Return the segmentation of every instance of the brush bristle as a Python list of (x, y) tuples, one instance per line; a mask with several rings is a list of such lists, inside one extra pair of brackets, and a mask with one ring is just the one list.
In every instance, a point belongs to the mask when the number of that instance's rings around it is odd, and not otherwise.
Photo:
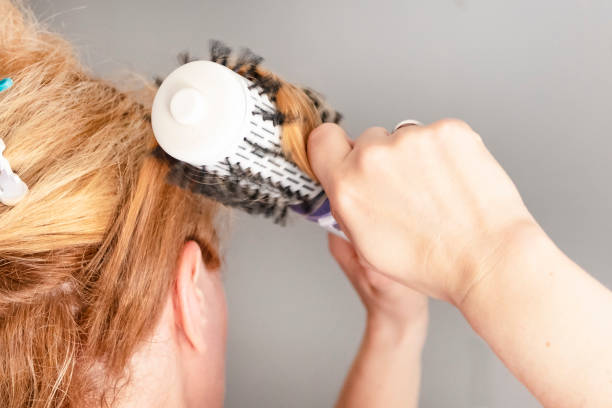
[(231, 49), (226, 45), (220, 41), (216, 40), (210, 40), (210, 60), (225, 66), (227, 66), (231, 53)]
[[(198, 194), (201, 194), (227, 206), (241, 209), (251, 214), (260, 214), (273, 219), (277, 224), (285, 224), (289, 207), (299, 205), (304, 213), (308, 213), (312, 202), (297, 191), (264, 178), (250, 169), (237, 164), (221, 163), (229, 171), (229, 175), (219, 175), (214, 171), (209, 171), (205, 166), (199, 167), (177, 160), (170, 156), (158, 146), (153, 152), (156, 157), (167, 162), (170, 167), (167, 178), (168, 182)], [(232, 58), (232, 49), (219, 40), (211, 40), (210, 45), (210, 60), (225, 66), (252, 82), (249, 88), (267, 96), (270, 101), (275, 102), (279, 90), (283, 84), (278, 77), (259, 68), (264, 59), (247, 48), (242, 49), (236, 58)], [(338, 123), (342, 116), (330, 107), (325, 101), (322, 95), (309, 88), (301, 88), (312, 103), (323, 122), (331, 121)], [(274, 126), (287, 124), (298, 118), (289, 118), (284, 112), (259, 108), (252, 114), (260, 115), (264, 121), (271, 121)], [(281, 149), (273, 150), (264, 147), (253, 141), (244, 139), (246, 143), (253, 148), (253, 153), (275, 157), (284, 157)], [(179, 64), (185, 64), (195, 60), (188, 52), (183, 52), (178, 55)], [(155, 81), (157, 87), (161, 85), (163, 79), (156, 76)]]
[(311, 101), (319, 114), (322, 122), (332, 122), (338, 124), (342, 119), (342, 114), (331, 107), (326, 101), (323, 95), (310, 88), (304, 87), (302, 89)]
[[(204, 167), (199, 167), (177, 160), (170, 156), (158, 146), (153, 152), (154, 156), (167, 162), (170, 167), (167, 178), (168, 182), (195, 193), (204, 195), (222, 204), (232, 207), (241, 209), (251, 214), (259, 214), (273, 219), (275, 223), (284, 225), (290, 205), (300, 205), (307, 213), (309, 205), (307, 201), (300, 193), (266, 179), (248, 169), (244, 169), (239, 165), (231, 165), (228, 161), (230, 176), (221, 176), (209, 171)], [(273, 191), (274, 195), (266, 192)]]

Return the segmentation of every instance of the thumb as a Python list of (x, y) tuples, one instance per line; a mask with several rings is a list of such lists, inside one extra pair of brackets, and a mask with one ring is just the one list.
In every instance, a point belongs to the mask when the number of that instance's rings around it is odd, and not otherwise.
[(331, 186), (333, 173), (340, 165), (348, 154), (352, 149), (352, 144), (346, 133), (340, 126), (332, 123), (324, 123), (313, 130), (310, 134), (307, 143), (307, 153), (309, 162), (317, 178), (326, 191)]

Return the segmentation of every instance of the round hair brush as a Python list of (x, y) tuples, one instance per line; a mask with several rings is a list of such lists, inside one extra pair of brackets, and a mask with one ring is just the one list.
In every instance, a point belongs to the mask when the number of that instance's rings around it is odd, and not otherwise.
[(162, 81), (153, 103), (151, 120), (154, 133), (159, 145), (154, 154), (170, 163), (168, 181), (226, 205), (272, 218), (276, 223), (284, 224), (289, 212), (295, 212), (339, 235), (344, 235), (331, 214), (329, 202), (308, 164), (306, 156), (306, 138), (312, 129), (322, 122), (329, 121), (338, 122), (342, 116), (327, 106), (319, 94), (311, 90), (297, 87), (260, 68), (262, 58), (245, 49), (237, 58), (232, 58), (230, 48), (214, 40), (211, 44), (211, 61), (193, 61), (187, 56), (183, 57), (185, 64), (178, 68)]

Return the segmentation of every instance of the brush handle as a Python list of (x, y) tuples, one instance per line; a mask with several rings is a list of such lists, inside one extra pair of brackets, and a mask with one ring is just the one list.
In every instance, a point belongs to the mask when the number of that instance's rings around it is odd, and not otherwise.
[(348, 239), (342, 230), (332, 214), (329, 199), (323, 194), (319, 200), (317, 205), (313, 205), (313, 209), (306, 213), (301, 206), (289, 206), (293, 211), (301, 215), (309, 221), (314, 222), (329, 232), (333, 233), (347, 240)]

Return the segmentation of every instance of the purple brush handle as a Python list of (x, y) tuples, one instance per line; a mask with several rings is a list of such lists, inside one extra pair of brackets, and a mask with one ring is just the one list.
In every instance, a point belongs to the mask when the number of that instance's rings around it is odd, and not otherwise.
[(308, 220), (316, 223), (328, 231), (348, 240), (346, 236), (333, 216), (331, 210), (329, 200), (326, 196), (323, 196), (322, 201), (313, 207), (315, 208), (309, 212), (305, 212), (302, 206), (289, 206), (293, 211), (301, 215)]

